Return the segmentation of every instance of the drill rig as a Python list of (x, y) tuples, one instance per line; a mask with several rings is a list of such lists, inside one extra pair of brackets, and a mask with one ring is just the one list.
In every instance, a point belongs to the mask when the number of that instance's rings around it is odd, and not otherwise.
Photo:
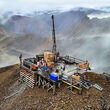
[(44, 87), (46, 87), (48, 91), (52, 89), (53, 91), (53, 93), (54, 95), (57, 87), (59, 88), (62, 82), (63, 83), (68, 84), (71, 89), (71, 92), (73, 88), (77, 89), (80, 93), (81, 92), (83, 88), (87, 88), (87, 89), (91, 87), (91, 83), (86, 79), (81, 77), (79, 73), (79, 71), (83, 70), (87, 70), (86, 71), (90, 69), (88, 61), (84, 61), (74, 57), (68, 56), (60, 56), (58, 51), (57, 53), (56, 45), (55, 28), (54, 20), (54, 16), (52, 14), (52, 37), (53, 45), (52, 50), (50, 50), (44, 51), (44, 53), (40, 55), (36, 55), (36, 57), (32, 58), (22, 59), (20, 56), (20, 74), (19, 81), (21, 82), (25, 82), (26, 85), (32, 88), (36, 85), (40, 87), (46, 88)]

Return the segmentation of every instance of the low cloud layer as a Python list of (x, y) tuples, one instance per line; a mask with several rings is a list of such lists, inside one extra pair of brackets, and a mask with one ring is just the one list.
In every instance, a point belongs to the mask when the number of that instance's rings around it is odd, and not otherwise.
[(110, 13), (102, 13), (98, 14), (90, 14), (87, 16), (91, 19), (96, 18), (101, 19), (110, 17)]
[(18, 63), (19, 63), (19, 58), (18, 57), (13, 55), (10, 55), (6, 52), (2, 50), (4, 49), (1, 50), (0, 48), (0, 68), (5, 66), (12, 65)]
[[(70, 39), (66, 39), (60, 43), (60, 50), (64, 56), (65, 53), (75, 57), (86, 61), (87, 60), (89, 61), (90, 65), (91, 68), (93, 72), (101, 73), (105, 72), (110, 73), (110, 68), (109, 70), (110, 64), (110, 47), (109, 49), (110, 45), (110, 34), (106, 34), (102, 35), (101, 34), (97, 35), (93, 34), (95, 35), (89, 35), (85, 37), (81, 37), (78, 39), (74, 39), (74, 38), (69, 40)], [(67, 42), (68, 41), (68, 44)]]

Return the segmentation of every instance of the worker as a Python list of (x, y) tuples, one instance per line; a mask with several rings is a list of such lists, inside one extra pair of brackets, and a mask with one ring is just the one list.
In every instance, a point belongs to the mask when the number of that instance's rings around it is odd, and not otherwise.
[(22, 54), (20, 54), (19, 58), (22, 59)]
[(59, 52), (56, 52), (55, 55), (55, 59), (58, 60), (59, 60)]
[(45, 63), (44, 59), (43, 59), (39, 61), (39, 66), (40, 68), (43, 67), (47, 66), (46, 61)]
[(46, 62), (43, 60), (42, 65), (43, 66), (47, 66)]
[(20, 68), (22, 65), (22, 55), (21, 53), (19, 57), (20, 63)]
[(56, 52), (56, 57), (59, 57), (59, 52)]

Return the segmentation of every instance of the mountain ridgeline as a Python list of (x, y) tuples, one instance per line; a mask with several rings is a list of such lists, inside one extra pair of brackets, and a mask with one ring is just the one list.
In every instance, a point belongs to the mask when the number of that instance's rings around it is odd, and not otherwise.
[(1, 23), (0, 28), (0, 50), (2, 54), (0, 56), (0, 65), (3, 66), (8, 65), (14, 63), (18, 63), (18, 57), (20, 53), (24, 53), (23, 54), (24, 57), (33, 56), (37, 54), (37, 53), (41, 53), (44, 50), (53, 48), (52, 47), (52, 32), (51, 15), (54, 14), (55, 18), (56, 40), (57, 38), (57, 48), (61, 53), (62, 54), (69, 55), (67, 54), (80, 58), (84, 60), (89, 60), (92, 70), (100, 73), (105, 72), (110, 72), (109, 67), (110, 63), (110, 48), (109, 50), (110, 44), (110, 36), (109, 38), (110, 31), (110, 27), (109, 22), (110, 24), (110, 17), (101, 19), (96, 18), (90, 19), (87, 14), (94, 13), (100, 13), (102, 12), (98, 10), (86, 9), (82, 11), (81, 8), (78, 10), (72, 10), (64, 12), (57, 12), (37, 14), (32, 16), (28, 16), (14, 15), (10, 16), (4, 23), (2, 23), (2, 19), (0, 18)]

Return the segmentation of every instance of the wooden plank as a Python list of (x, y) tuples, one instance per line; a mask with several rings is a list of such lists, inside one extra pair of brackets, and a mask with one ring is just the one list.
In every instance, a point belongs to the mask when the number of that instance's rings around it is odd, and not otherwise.
[(69, 83), (63, 80), (61, 81), (77, 89), (81, 91), (82, 89), (83, 88), (79, 88), (76, 86), (72, 85)]

